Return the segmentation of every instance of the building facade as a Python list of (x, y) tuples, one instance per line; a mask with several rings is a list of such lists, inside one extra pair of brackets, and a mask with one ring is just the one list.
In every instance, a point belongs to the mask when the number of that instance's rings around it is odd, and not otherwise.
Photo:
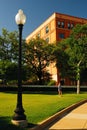
[[(53, 14), (44, 22), (36, 29), (30, 34), (29, 35), (26, 39), (27, 44), (31, 39), (38, 37), (39, 37), (45, 40), (49, 43), (57, 43), (55, 42), (62, 40), (60, 39), (64, 39), (68, 37), (69, 37), (70, 34), (73, 27), (75, 27), (76, 24), (83, 24), (87, 23), (87, 19), (76, 17), (64, 14), (56, 13)], [(52, 77), (55, 81), (59, 81), (60, 79), (59, 72), (56, 68), (54, 64), (55, 64), (55, 63), (51, 65), (50, 64), (50, 68), (49, 71), (51, 75), (52, 73)], [(67, 78), (66, 80), (66, 84), (69, 85), (71, 84), (69, 82)]]

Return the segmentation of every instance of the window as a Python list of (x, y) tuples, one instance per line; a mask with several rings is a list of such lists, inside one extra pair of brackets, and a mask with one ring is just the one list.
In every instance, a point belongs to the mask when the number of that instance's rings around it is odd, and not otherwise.
[(74, 24), (72, 23), (68, 23), (67, 27), (68, 25), (68, 29), (72, 29), (74, 26)]
[(71, 27), (70, 23), (68, 23), (68, 29), (72, 28)]
[(64, 22), (61, 22), (61, 27), (64, 28)]
[(74, 25), (72, 22), (71, 26), (71, 30), (74, 26)]
[(38, 32), (37, 37), (40, 38), (40, 33), (39, 34)]
[(62, 21), (63, 22), (58, 21), (58, 23), (57, 23), (59, 28), (64, 28), (64, 22)]
[(49, 43), (49, 38), (46, 38), (46, 42)]
[(49, 27), (47, 25), (46, 29), (46, 33), (50, 32), (49, 31)]
[(62, 26), (61, 25), (61, 22), (59, 20), (58, 22), (58, 27)]
[(59, 36), (59, 38), (64, 39), (65, 37), (66, 36), (62, 33), (60, 33)]

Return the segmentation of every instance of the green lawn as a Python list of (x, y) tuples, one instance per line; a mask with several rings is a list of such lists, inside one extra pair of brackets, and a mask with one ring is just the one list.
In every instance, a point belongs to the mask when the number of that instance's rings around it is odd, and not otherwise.
[[(57, 112), (72, 104), (80, 101), (87, 98), (87, 94), (86, 92), (84, 93), (78, 94), (78, 95), (74, 93), (68, 93), (70, 92), (63, 94), (63, 96), (61, 97), (58, 96), (57, 93), (38, 94), (34, 94), (26, 93), (23, 94), (23, 106), (25, 110), (25, 113), (27, 117), (28, 122), (31, 124), (38, 124), (36, 123), (40, 122), (45, 119)], [(8, 92), (9, 93), (0, 92), (0, 130), (23, 130), (19, 128), (17, 128), (11, 124), (11, 120), (14, 113), (14, 111), (16, 107), (16, 96), (18, 96), (14, 93)]]

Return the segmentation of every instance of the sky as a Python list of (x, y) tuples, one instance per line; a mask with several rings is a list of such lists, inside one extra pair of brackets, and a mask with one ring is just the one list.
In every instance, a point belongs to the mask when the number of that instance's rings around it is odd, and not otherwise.
[(17, 25), (15, 21), (15, 16), (18, 12), (19, 8), (20, 10), (21, 8), (26, 16), (26, 22), (23, 28), (23, 34), (22, 34), (24, 38), (25, 38), (41, 24), (55, 12), (66, 14), (73, 16), (84, 18), (87, 18), (87, 0), (0, 0), (0, 35), (2, 35), (2, 28), (6, 28), (9, 32), (17, 31), (18, 29)]

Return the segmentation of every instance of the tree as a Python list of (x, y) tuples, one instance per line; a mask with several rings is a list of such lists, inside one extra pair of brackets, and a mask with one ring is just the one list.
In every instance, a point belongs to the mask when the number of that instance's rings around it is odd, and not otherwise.
[(43, 79), (44, 75), (47, 75), (44, 73), (48, 73), (47, 72), (46, 66), (47, 68), (52, 61), (53, 57), (52, 53), (53, 47), (53, 45), (52, 44), (48, 44), (45, 40), (38, 38), (34, 39), (32, 39), (27, 45), (26, 60), (26, 62), (30, 68), (33, 74), (37, 76), (39, 81), (39, 84), (42, 84)]
[(53, 53), (55, 57), (56, 66), (59, 71), (60, 78), (63, 78), (67, 76), (67, 72), (66, 71), (68, 68), (68, 59), (69, 57), (67, 53), (65, 53), (66, 45), (64, 41), (60, 41), (62, 42), (57, 42), (55, 46), (54, 53)]
[(75, 75), (75, 79), (77, 80), (77, 94), (80, 93), (80, 75), (82, 71), (83, 70), (87, 68), (87, 25), (85, 24), (83, 25), (78, 25), (73, 29), (71, 34), (70, 37), (65, 40), (67, 45), (67, 48), (65, 50), (66, 52), (69, 56), (69, 60), (68, 62), (70, 66), (71, 69), (72, 67), (72, 71), (73, 71)]
[(14, 60), (15, 58), (14, 59), (15, 55), (17, 53), (16, 49), (17, 51), (17, 46), (18, 42), (17, 38), (18, 34), (16, 31), (12, 32), (10, 32), (3, 28), (2, 31), (2, 35), (0, 37), (0, 68), (1, 78), (3, 78), (3, 80), (6, 80), (6, 69), (9, 65), (11, 62), (16, 61)]
[[(5, 73), (6, 77), (5, 77), (7, 82), (14, 81), (16, 81), (17, 84), (18, 76), (18, 67), (17, 63), (12, 63), (10, 62), (5, 71)], [(27, 67), (28, 66), (24, 65), (22, 67), (22, 81), (23, 81), (27, 80), (28, 76), (27, 78)]]
[[(10, 32), (4, 28), (2, 30), (2, 35), (0, 37), (0, 79), (5, 79), (6, 81), (6, 78), (9, 78), (6, 71), (8, 70), (6, 69), (13, 71), (13, 69), (9, 69), (9, 65), (13, 65), (13, 67), (15, 63), (16, 65), (18, 61), (18, 51), (19, 37), (18, 32), (14, 31), (15, 32)], [(22, 62), (24, 66), (25, 58), (26, 46), (25, 41), (24, 39), (22, 42), (22, 53), (23, 51), (22, 56)], [(12, 74), (11, 77), (11, 78), (13, 77), (14, 79), (14, 75)], [(15, 72), (10, 72), (8, 73), (13, 73)]]
[(15, 60), (15, 56), (17, 56), (18, 41), (18, 33), (16, 31), (12, 32), (10, 32), (3, 28), (2, 31), (2, 36), (0, 36), (0, 60), (5, 60), (14, 61)]

